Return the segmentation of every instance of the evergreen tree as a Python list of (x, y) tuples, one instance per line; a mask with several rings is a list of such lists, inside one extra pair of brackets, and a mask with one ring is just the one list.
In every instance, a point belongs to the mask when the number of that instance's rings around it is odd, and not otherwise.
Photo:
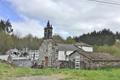
[(9, 20), (6, 21), (2, 20), (0, 22), (0, 32), (5, 32), (9, 33), (13, 32), (12, 26)]
[(71, 36), (67, 37), (66, 42), (66, 43), (70, 44), (74, 44), (76, 42)]
[[(86, 34), (81, 35), (83, 36), (77, 37), (75, 39), (78, 43), (79, 42), (81, 41), (88, 44), (93, 45), (113, 45), (115, 42), (115, 38), (116, 40), (115, 36), (116, 36), (113, 32), (108, 29), (103, 29), (102, 31), (98, 31), (97, 33), (97, 31), (93, 31), (93, 32)], [(76, 40), (76, 39), (77, 39), (78, 40)]]

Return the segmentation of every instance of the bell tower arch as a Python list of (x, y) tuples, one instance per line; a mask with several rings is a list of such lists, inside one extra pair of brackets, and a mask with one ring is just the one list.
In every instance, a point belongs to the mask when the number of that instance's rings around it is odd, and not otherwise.
[(52, 39), (52, 34), (53, 34), (52, 30), (53, 30), (52, 26), (48, 20), (46, 27), (44, 29), (44, 39)]

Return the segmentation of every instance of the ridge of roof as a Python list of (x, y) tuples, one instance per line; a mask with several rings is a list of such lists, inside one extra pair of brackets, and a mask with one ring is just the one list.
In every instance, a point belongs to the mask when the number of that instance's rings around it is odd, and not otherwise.
[(85, 56), (89, 59), (93, 61), (120, 61), (120, 58), (114, 56), (108, 53), (100, 53), (90, 52), (92, 53), (85, 52), (81, 50), (77, 49), (79, 50), (76, 50), (77, 52)]

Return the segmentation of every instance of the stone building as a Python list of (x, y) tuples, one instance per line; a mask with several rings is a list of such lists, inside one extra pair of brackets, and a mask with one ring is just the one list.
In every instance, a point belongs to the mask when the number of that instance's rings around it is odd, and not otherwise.
[[(75, 51), (69, 55), (69, 60), (68, 67), (73, 68), (88, 68), (86, 69), (90, 68), (94, 68), (107, 67), (120, 67), (120, 58), (113, 56), (107, 53), (96, 53), (94, 52), (90, 53), (92, 52), (89, 53), (84, 51), (80, 49), (79, 49)], [(71, 64), (73, 65), (70, 65)]]
[(44, 30), (44, 38), (40, 46), (39, 51), (40, 52), (39, 57), (38, 64), (44, 66), (44, 67), (48, 67), (65, 68), (94, 68), (110, 66), (111, 67), (116, 66), (120, 66), (120, 58), (117, 58), (107, 53), (94, 53), (93, 51), (93, 47), (90, 45), (84, 43), (68, 44), (64, 44), (63, 42), (63, 44), (56, 42), (55, 41), (52, 37), (52, 31), (53, 29), (49, 21), (48, 21), (47, 25)]
[(40, 65), (44, 65), (45, 67), (49, 67), (47, 66), (52, 67), (53, 64), (55, 59), (56, 50), (54, 46), (55, 45), (52, 39), (46, 39), (44, 40), (43, 41), (41, 45), (40, 46), (40, 50), (39, 48), (40, 52), (39, 59), (39, 63)]
[(22, 67), (31, 67), (33, 64), (31, 60), (29, 58), (25, 57), (12, 57), (12, 59), (11, 63), (17, 66)]
[(3, 60), (4, 60), (15, 65), (15, 66), (24, 67), (31, 67), (38, 61), (39, 57), (39, 50), (31, 50), (27, 48), (22, 48), (24, 49), (19, 50), (15, 48), (16, 49), (11, 49), (6, 52), (6, 55), (0, 55), (0, 59)]
[(40, 46), (39, 53), (40, 51), (39, 60), (39, 64), (41, 65), (45, 65), (43, 66), (47, 67), (49, 66), (50, 68), (53, 64), (53, 62), (55, 57), (53, 56), (55, 56), (55, 52), (54, 45), (55, 45), (53, 40), (52, 39), (52, 28), (53, 30), (52, 26), (48, 20), (46, 27), (44, 29), (44, 39), (41, 44)]

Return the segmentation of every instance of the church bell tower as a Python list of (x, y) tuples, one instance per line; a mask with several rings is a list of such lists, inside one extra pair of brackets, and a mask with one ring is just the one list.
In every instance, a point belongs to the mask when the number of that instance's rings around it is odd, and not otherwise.
[(52, 39), (52, 30), (53, 30), (52, 26), (48, 20), (46, 27), (44, 29), (44, 39)]

